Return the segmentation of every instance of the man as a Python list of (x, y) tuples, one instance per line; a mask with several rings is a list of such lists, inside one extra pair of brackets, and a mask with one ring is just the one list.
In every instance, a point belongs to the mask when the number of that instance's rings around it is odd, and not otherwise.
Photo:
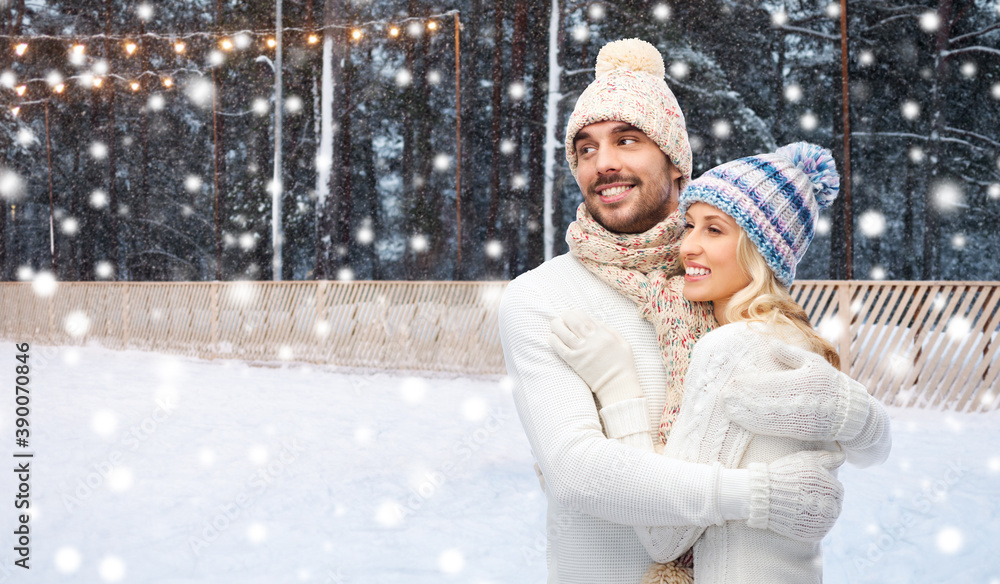
[[(662, 58), (652, 45), (634, 39), (608, 44), (598, 57), (597, 78), (581, 96), (567, 126), (566, 156), (584, 198), (572, 236), (599, 241), (589, 257), (578, 257), (579, 251), (557, 257), (511, 282), (501, 302), (499, 321), (507, 368), (515, 384), (514, 397), (521, 421), (545, 479), (548, 508), (547, 527), (549, 583), (638, 584), (651, 561), (632, 526), (704, 526), (751, 518), (751, 500), (771, 514), (755, 522), (777, 532), (822, 539), (839, 512), (843, 488), (827, 469), (840, 463), (814, 453), (798, 453), (769, 465), (766, 484), (751, 483), (748, 471), (682, 462), (627, 447), (613, 440), (627, 430), (603, 426), (590, 387), (549, 347), (550, 321), (567, 310), (581, 310), (613, 327), (631, 347), (647, 412), (638, 412), (643, 427), (655, 433), (666, 402), (668, 381), (653, 325), (642, 318), (634, 302), (620, 292), (622, 268), (643, 271), (675, 261), (684, 221), (675, 215), (678, 193), (691, 177), (691, 156), (683, 116), (665, 81)], [(836, 510), (832, 518), (815, 513), (818, 506)]]

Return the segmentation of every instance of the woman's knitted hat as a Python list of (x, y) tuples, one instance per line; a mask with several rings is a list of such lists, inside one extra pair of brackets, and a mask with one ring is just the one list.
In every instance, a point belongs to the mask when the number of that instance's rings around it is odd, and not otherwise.
[(659, 51), (650, 43), (637, 39), (623, 39), (606, 44), (598, 54), (596, 65), (596, 77), (579, 98), (567, 124), (565, 145), (566, 157), (572, 173), (576, 177), (578, 161), (574, 146), (574, 137), (584, 126), (605, 121), (621, 121), (640, 129), (652, 139), (682, 173), (681, 187), (685, 187), (691, 176), (691, 152), (684, 119), (676, 98), (666, 84), (664, 63)]
[(684, 214), (694, 202), (705, 202), (732, 217), (746, 232), (782, 284), (789, 288), (794, 280), (796, 264), (800, 261), (813, 238), (819, 211), (828, 208), (838, 194), (840, 181), (831, 152), (814, 144), (799, 142), (779, 148), (775, 153), (752, 156), (731, 161), (711, 169), (689, 184), (679, 197), (679, 209)]

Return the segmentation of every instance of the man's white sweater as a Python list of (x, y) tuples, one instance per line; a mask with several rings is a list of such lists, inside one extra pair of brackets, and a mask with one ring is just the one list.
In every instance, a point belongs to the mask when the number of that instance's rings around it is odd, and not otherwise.
[(745, 520), (749, 515), (749, 473), (745, 470), (723, 470), (720, 465), (688, 463), (618, 444), (613, 433), (605, 436), (591, 389), (549, 345), (550, 321), (566, 310), (579, 309), (613, 327), (631, 347), (646, 407), (645, 422), (651, 438), (662, 413), (666, 397), (667, 378), (652, 325), (640, 317), (634, 303), (589, 272), (574, 256), (562, 255), (514, 279), (506, 289), (500, 305), (499, 322), (507, 369), (514, 382), (514, 400), (527, 437), (546, 480), (549, 583), (567, 583), (637, 584), (652, 561), (632, 526), (721, 526), (726, 519)]

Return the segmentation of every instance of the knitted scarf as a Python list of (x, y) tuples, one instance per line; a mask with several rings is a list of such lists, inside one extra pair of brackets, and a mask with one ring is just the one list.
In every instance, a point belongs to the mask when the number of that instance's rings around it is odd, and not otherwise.
[[(683, 269), (679, 256), (679, 246), (685, 223), (684, 217), (676, 211), (648, 231), (638, 234), (622, 234), (609, 231), (597, 222), (587, 210), (583, 203), (577, 209), (577, 218), (568, 228), (566, 239), (572, 253), (594, 274), (636, 303), (640, 316), (653, 324), (668, 379), (667, 396), (658, 431), (660, 447), (667, 442), (671, 426), (679, 413), (683, 392), (683, 381), (695, 342), (717, 325), (709, 302), (689, 302), (683, 295)], [(647, 575), (649, 582), (692, 582), (691, 553), (665, 566), (654, 564)]]

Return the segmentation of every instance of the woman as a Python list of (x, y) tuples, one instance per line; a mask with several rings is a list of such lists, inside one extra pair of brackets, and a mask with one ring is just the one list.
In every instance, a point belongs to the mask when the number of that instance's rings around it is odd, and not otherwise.
[[(839, 358), (833, 347), (813, 330), (803, 309), (788, 294), (797, 265), (812, 238), (818, 213), (836, 198), (839, 182), (830, 152), (811, 144), (799, 143), (780, 148), (776, 153), (743, 158), (712, 169), (687, 187), (678, 202), (688, 225), (679, 252), (686, 274), (662, 280), (661, 296), (683, 287), (683, 297), (694, 303), (709, 303), (718, 327), (701, 337), (691, 352), (679, 407), (667, 406), (661, 426), (662, 454), (690, 461), (750, 469), (751, 478), (764, 472), (764, 466), (786, 455), (805, 450), (844, 450), (850, 462), (862, 466), (884, 462), (890, 447), (888, 419), (880, 404), (846, 376), (836, 392), (811, 381), (814, 374), (827, 363), (839, 368)], [(730, 522), (706, 528), (636, 527), (640, 538), (654, 560), (671, 564), (654, 564), (643, 582), (683, 582), (691, 579), (689, 548), (693, 548), (693, 576), (695, 583), (801, 583), (822, 581), (821, 545), (765, 529), (769, 518), (754, 501), (748, 522)], [(614, 331), (576, 312), (553, 321), (553, 346), (592, 386), (608, 381), (594, 378), (594, 355), (609, 363), (632, 363), (631, 352)], [(630, 446), (653, 449), (647, 421), (635, 413), (645, 411), (635, 374), (626, 366), (616, 387), (632, 386), (636, 390), (601, 396), (601, 418)], [(693, 308), (661, 317), (670, 320), (656, 327), (662, 337), (678, 336), (686, 325), (674, 315), (698, 312)], [(816, 509), (817, 514), (838, 513), (837, 509)], [(634, 431), (621, 431), (631, 423)]]

